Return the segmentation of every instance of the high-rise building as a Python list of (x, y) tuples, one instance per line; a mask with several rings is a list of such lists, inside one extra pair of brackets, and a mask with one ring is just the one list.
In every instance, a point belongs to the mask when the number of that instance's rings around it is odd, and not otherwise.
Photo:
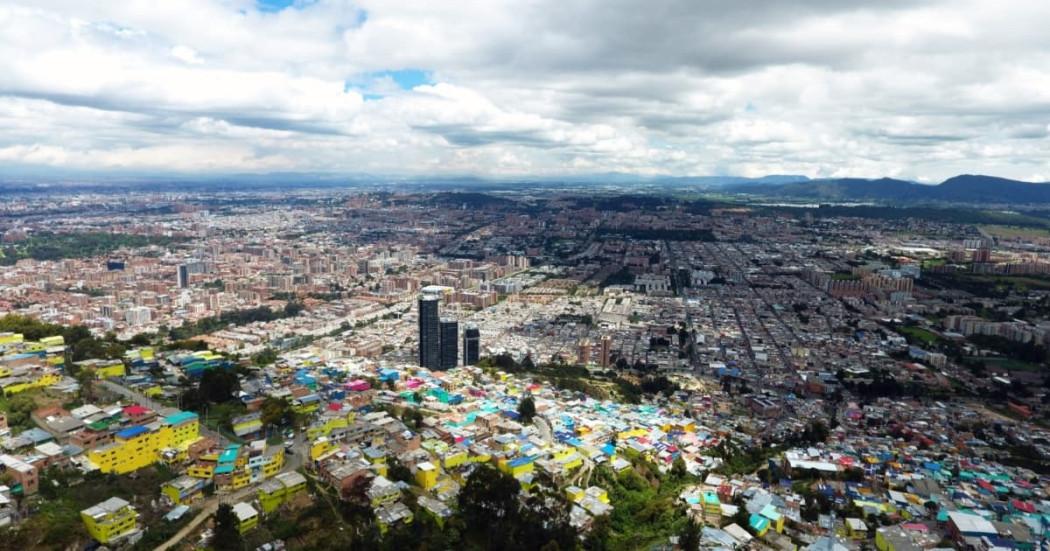
[(476, 365), (480, 358), (480, 332), (477, 326), (473, 324), (469, 324), (464, 328), (463, 339), (463, 361), (464, 365)]
[(440, 320), (440, 368), (444, 370), (451, 369), (457, 366), (458, 360), (458, 321), (447, 318)]
[(611, 338), (608, 334), (601, 337), (601, 356), (600, 360), (602, 368), (607, 368), (610, 366), (611, 356)]
[(137, 307), (131, 307), (125, 311), (125, 321), (130, 325), (134, 326), (148, 324), (152, 318), (152, 309), (144, 306), (139, 306)]
[(189, 267), (184, 264), (180, 264), (177, 269), (177, 276), (178, 288), (189, 288)]
[(577, 354), (577, 364), (587, 366), (590, 362), (591, 350), (591, 341), (584, 339), (579, 342)]
[(419, 298), (418, 304), (419, 308), (419, 366), (431, 369), (440, 369), (440, 336), (439, 297), (430, 295), (424, 295)]

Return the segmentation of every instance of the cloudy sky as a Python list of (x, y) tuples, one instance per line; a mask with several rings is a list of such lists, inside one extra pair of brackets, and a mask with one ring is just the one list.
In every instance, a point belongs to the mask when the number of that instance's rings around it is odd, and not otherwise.
[(304, 171), (405, 174), (550, 175), (616, 172), (682, 175), (892, 176), (934, 182), (957, 173), (984, 173), (1037, 181), (1050, 180), (1050, 7), (1047, 0), (475, 0), (314, 0), (111, 0), (0, 0), (0, 171), (120, 171), (200, 173)]

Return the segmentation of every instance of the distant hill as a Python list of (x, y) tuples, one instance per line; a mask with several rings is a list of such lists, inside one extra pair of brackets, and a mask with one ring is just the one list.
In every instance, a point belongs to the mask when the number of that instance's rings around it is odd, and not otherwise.
[(926, 185), (908, 181), (885, 178), (872, 180), (852, 178), (814, 180), (776, 184), (753, 184), (727, 186), (725, 191), (781, 198), (793, 198), (820, 201), (925, 202), (936, 202), (1002, 204), (1050, 203), (1050, 183), (1032, 183), (980, 175), (960, 175), (949, 179), (937, 185)]
[(646, 182), (670, 188), (686, 187), (690, 188), (697, 187), (704, 189), (715, 189), (736, 186), (750, 186), (768, 184), (784, 184), (809, 181), (809, 178), (803, 175), (768, 175), (763, 177), (751, 178), (732, 176), (694, 176), (672, 177), (660, 177), (647, 180), (638, 180), (642, 183)]

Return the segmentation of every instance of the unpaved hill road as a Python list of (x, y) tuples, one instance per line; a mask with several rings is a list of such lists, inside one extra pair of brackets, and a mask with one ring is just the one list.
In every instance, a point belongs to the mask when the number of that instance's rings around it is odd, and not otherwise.
[(216, 512), (218, 505), (218, 501), (213, 498), (210, 501), (199, 514), (167, 541), (155, 548), (155, 551), (165, 551), (179, 545), (186, 538), (192, 533), (207, 519)]
[[(229, 494), (214, 496), (197, 505), (202, 508), (190, 522), (164, 543), (155, 548), (155, 551), (164, 551), (175, 548), (180, 544), (206, 520), (216, 513), (219, 504), (224, 502), (232, 504), (239, 502), (253, 495), (258, 489), (254, 486), (250, 486)], [(288, 472), (290, 466), (286, 465), (284, 472)]]

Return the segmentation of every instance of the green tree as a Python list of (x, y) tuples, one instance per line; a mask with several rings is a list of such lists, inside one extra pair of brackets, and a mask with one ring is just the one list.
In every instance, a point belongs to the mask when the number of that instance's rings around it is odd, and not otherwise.
[(672, 476), (678, 479), (681, 479), (686, 477), (688, 473), (687, 466), (684, 459), (680, 453), (674, 460), (672, 464), (671, 472)]
[(411, 470), (403, 464), (395, 457), (391, 457), (388, 461), (388, 478), (391, 480), (405, 482), (411, 485), (414, 481)]
[(240, 550), (244, 548), (243, 540), (238, 529), (238, 522), (234, 513), (232, 506), (226, 503), (221, 503), (216, 510), (213, 534), (209, 546), (217, 551), (231, 551)]
[(222, 403), (231, 400), (240, 389), (240, 384), (237, 375), (230, 370), (219, 368), (205, 370), (201, 376), (198, 387), (203, 399), (211, 403)]
[(469, 528), (487, 535), (489, 541), (495, 544), (505, 541), (505, 523), (509, 520), (517, 521), (518, 511), (518, 494), (521, 486), (516, 479), (487, 465), (483, 465), (477, 468), (469, 477), (458, 497), (458, 505), (465, 524)]
[(292, 418), (291, 413), (291, 406), (287, 400), (271, 396), (267, 396), (264, 400), (260, 408), (261, 414), (261, 422), (266, 426), (277, 426), (284, 425), (290, 422)]
[(285, 317), (294, 317), (299, 315), (303, 310), (303, 306), (301, 302), (295, 301), (290, 301), (286, 303), (283, 312)]
[(582, 543), (582, 548), (586, 551), (606, 551), (610, 549), (609, 543), (610, 533), (610, 517), (607, 515), (602, 515), (593, 520), (591, 527)]
[(152, 339), (150, 335), (145, 333), (138, 333), (131, 338), (128, 343), (133, 346), (148, 346), (152, 343)]
[(692, 519), (688, 519), (682, 531), (679, 535), (679, 547), (684, 551), (698, 551), (700, 544), (700, 528)]
[(79, 386), (79, 395), (80, 399), (86, 402), (91, 402), (95, 400), (94, 389), (94, 385), (96, 377), (95, 369), (89, 368), (77, 370), (75, 377)]
[(534, 400), (531, 395), (527, 395), (519, 402), (518, 413), (522, 423), (530, 423), (536, 414), (536, 410)]
[(570, 524), (569, 512), (571, 507), (564, 492), (548, 476), (541, 473), (534, 480), (534, 484), (529, 495), (520, 511), (520, 521), (515, 531), (516, 535), (515, 540), (521, 549), (561, 549), (570, 550), (576, 548), (577, 538), (576, 530)]
[(12, 428), (28, 429), (32, 426), (31, 417), (31, 413), (36, 407), (36, 403), (32, 396), (22, 393), (11, 398), (8, 403), (8, 425)]
[(253, 364), (259, 366), (264, 366), (272, 364), (276, 362), (278, 358), (278, 356), (275, 350), (269, 347), (268, 347), (257, 353), (252, 355), (251, 359)]

